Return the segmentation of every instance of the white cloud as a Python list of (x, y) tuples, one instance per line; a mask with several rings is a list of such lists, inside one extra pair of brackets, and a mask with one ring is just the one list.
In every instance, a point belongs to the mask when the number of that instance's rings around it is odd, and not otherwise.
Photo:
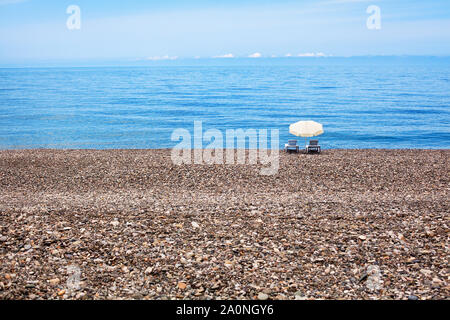
[(145, 60), (155, 61), (166, 60), (175, 60), (179, 58), (176, 56), (170, 57), (172, 56), (166, 55), (164, 56), (157, 56), (149, 57)]
[(214, 58), (234, 58), (235, 56), (231, 53), (227, 54), (225, 54), (212, 57)]
[(314, 57), (315, 55), (315, 53), (302, 53), (297, 55), (299, 56), (297, 57)]
[(296, 56), (300, 57), (325, 57), (329, 56), (321, 52), (317, 52), (319, 53), (301, 53)]
[(314, 52), (308, 52), (306, 53), (302, 53), (295, 55), (294, 55), (290, 53), (286, 54), (285, 57), (329, 57), (332, 55), (328, 55), (322, 52), (312, 53)]
[(226, 54), (215, 56), (213, 57), (215, 58), (234, 58), (235, 56), (231, 53), (227, 54)]
[(254, 53), (248, 56), (250, 58), (258, 58), (262, 57), (261, 53), (257, 53), (259, 52), (255, 53)]

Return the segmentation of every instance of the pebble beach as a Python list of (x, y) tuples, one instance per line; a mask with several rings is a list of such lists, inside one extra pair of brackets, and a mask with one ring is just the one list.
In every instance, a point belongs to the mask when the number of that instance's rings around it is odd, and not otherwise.
[(406, 150), (326, 150), (320, 155), (290, 154), (280, 153), (280, 167), (277, 175), (265, 176), (260, 174), (260, 165), (173, 165), (169, 150), (0, 150), (0, 299), (281, 299), (285, 300), (340, 299), (448, 299), (450, 295), (448, 264), (449, 254), (450, 150)]

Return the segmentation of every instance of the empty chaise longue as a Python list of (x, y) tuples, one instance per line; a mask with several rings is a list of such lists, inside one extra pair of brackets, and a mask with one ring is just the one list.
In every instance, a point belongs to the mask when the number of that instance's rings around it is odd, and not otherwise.
[(285, 146), (284, 150), (287, 152), (294, 151), (298, 153), (299, 151), (299, 146), (297, 144), (297, 140), (288, 140), (288, 142)]
[(306, 146), (306, 151), (307, 153), (312, 152), (316, 152), (320, 153), (321, 152), (321, 148), (319, 144), (318, 145), (319, 141), (317, 140), (310, 140), (309, 145)]

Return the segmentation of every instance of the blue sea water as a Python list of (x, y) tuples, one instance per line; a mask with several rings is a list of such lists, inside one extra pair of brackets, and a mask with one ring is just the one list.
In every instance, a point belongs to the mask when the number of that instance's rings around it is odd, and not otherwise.
[(97, 149), (170, 148), (178, 143), (171, 140), (171, 133), (179, 127), (193, 132), (193, 121), (202, 121), (204, 130), (212, 128), (220, 130), (246, 128), (280, 130), (280, 147), (289, 139), (293, 138), (288, 132), (289, 124), (301, 120), (314, 120), (323, 124), (325, 132), (319, 139), (323, 148), (450, 148), (450, 62), (448, 58), (405, 58), (386, 59), (328, 58), (324, 59), (244, 60), (240, 62), (177, 63), (162, 65), (112, 67), (0, 68), (0, 149), (47, 148), (93, 148)]

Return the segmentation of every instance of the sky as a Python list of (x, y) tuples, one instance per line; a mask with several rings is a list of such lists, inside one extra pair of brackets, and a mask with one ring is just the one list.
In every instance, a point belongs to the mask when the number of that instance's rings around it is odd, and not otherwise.
[[(450, 56), (450, 0), (419, 1), (415, 0), (304, 0), (279, 0), (275, 1), (251, 0), (193, 0), (189, 1), (173, 0), (158, 1), (140, 0), (0, 0), (0, 64), (37, 63), (44, 61), (151, 61), (212, 58), (219, 59), (248, 58), (354, 56), (377, 55), (427, 55)], [(68, 30), (67, 21), (71, 15), (66, 12), (70, 4), (80, 7), (80, 29)], [(375, 4), (380, 10), (380, 29), (368, 29), (367, 20), (374, 12), (367, 13), (367, 9)]]

